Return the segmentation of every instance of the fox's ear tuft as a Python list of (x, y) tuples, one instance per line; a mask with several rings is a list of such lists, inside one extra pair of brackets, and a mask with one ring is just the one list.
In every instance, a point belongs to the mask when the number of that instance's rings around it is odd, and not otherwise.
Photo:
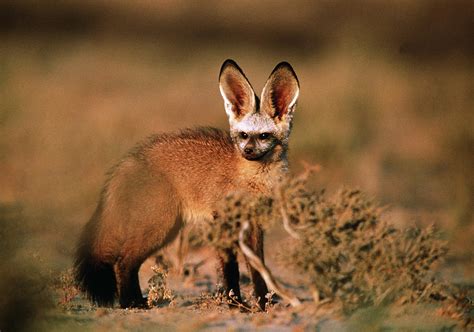
[(235, 118), (239, 118), (248, 113), (255, 111), (256, 107), (256, 97), (253, 89), (251, 85), (243, 72), (236, 62), (228, 58), (222, 65), (219, 76), (219, 88), (224, 101), (226, 112), (231, 119)]
[(261, 107), (263, 111), (267, 112), (275, 119), (281, 120), (285, 117), (289, 115), (291, 120), (291, 116), (295, 108), (299, 93), (299, 83), (296, 75), (290, 64), (286, 62), (280, 62), (272, 72), (265, 85), (262, 92), (262, 98)]

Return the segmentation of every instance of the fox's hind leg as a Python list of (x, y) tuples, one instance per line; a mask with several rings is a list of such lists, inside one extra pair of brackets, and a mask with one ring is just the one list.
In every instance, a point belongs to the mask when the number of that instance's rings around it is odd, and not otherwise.
[(139, 284), (138, 273), (141, 264), (151, 255), (174, 239), (183, 225), (179, 207), (180, 201), (173, 184), (169, 182), (165, 174), (150, 170), (146, 165), (133, 161), (123, 166), (108, 185), (115, 190), (109, 193), (107, 197), (107, 213), (102, 220), (100, 246), (105, 255), (113, 255), (114, 274), (116, 278), (119, 301), (122, 308), (133, 307), (143, 307), (146, 301), (142, 296)]
[[(218, 254), (221, 265), (223, 281), (224, 285), (225, 296), (228, 297), (230, 296), (230, 292), (232, 291), (232, 301), (235, 300), (239, 303), (242, 302), (239, 283), (239, 269), (238, 265), (237, 256), (235, 250), (231, 248), (219, 250)], [(236, 307), (234, 306), (230, 305), (232, 307)]]
[(116, 276), (117, 282), (117, 286), (120, 306), (123, 308), (136, 307), (145, 307), (146, 305), (145, 299), (143, 297), (140, 289), (138, 275), (140, 264), (130, 264), (125, 261), (127, 260), (119, 259), (114, 266), (114, 271)]

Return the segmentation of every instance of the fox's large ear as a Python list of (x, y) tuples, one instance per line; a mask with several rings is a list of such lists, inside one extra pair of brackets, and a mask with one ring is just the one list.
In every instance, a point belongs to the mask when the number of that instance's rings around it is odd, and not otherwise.
[(252, 87), (240, 67), (233, 60), (228, 59), (222, 65), (219, 77), (219, 86), (221, 94), (224, 100), (226, 113), (227, 113), (230, 119), (240, 118), (246, 114), (255, 111), (256, 107), (256, 96)]
[(262, 92), (261, 110), (268, 113), (273, 118), (276, 120), (281, 120), (289, 116), (287, 120), (291, 120), (291, 117), (296, 105), (297, 99), (299, 95), (299, 83), (296, 75), (290, 64), (286, 62), (280, 62), (272, 72), (265, 85)]

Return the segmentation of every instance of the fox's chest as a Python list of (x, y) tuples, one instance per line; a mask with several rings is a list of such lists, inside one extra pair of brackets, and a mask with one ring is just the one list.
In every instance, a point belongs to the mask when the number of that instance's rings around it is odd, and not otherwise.
[(284, 173), (284, 169), (281, 164), (271, 165), (274, 167), (261, 167), (253, 169), (245, 170), (241, 172), (239, 181), (238, 186), (243, 190), (249, 191), (250, 193), (260, 195), (271, 195), (275, 188), (279, 184)]
[(273, 180), (270, 176), (264, 176), (266, 177), (262, 177), (248, 178), (243, 181), (242, 186), (247, 191), (250, 193), (258, 195), (271, 195), (274, 189), (275, 185), (275, 184)]
[(187, 223), (193, 224), (202, 222), (206, 220), (211, 220), (225, 197), (233, 193), (239, 192), (257, 196), (262, 195), (271, 195), (284, 173), (284, 169), (277, 164), (272, 167), (245, 167), (234, 173), (230, 176), (228, 174), (201, 182), (200, 185), (189, 186), (183, 191), (182, 212), (183, 217)]

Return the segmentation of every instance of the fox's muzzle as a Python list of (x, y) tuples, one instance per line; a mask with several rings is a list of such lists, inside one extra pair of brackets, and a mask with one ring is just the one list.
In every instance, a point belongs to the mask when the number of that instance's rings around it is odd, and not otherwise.
[(250, 138), (248, 142), (245, 145), (243, 149), (243, 157), (249, 160), (254, 160), (259, 158), (260, 156), (260, 152), (259, 154), (256, 148), (256, 144), (255, 139), (251, 138)]
[(243, 157), (248, 160), (257, 160), (261, 158), (266, 155), (269, 150), (259, 151), (253, 147), (248, 147), (246, 146), (243, 151)]

